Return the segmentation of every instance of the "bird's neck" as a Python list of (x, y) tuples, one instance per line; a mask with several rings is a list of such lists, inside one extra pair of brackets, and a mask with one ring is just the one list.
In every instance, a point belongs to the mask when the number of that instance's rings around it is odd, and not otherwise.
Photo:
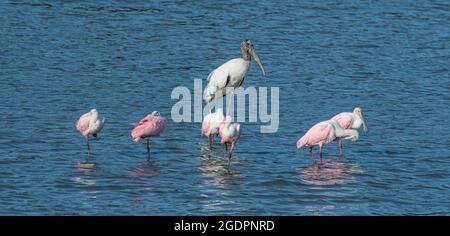
[(331, 125), (332, 124), (335, 131), (335, 136), (337, 139), (341, 139), (345, 140), (346, 139), (350, 139), (356, 137), (356, 139), (359, 135), (357, 131), (353, 129), (343, 129), (337, 122), (333, 121), (331, 121)]
[(242, 49), (241, 49), (243, 57), (244, 60), (249, 61), (250, 61), (251, 57), (251, 55), (246, 51), (248, 50)]
[(356, 128), (356, 129), (361, 127), (362, 123), (362, 120), (358, 114), (354, 113), (353, 116), (354, 114), (353, 125), (352, 123), (352, 128)]

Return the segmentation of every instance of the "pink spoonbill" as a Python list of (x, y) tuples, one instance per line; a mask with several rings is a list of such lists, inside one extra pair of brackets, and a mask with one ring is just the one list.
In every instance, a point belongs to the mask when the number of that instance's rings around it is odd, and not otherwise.
[(138, 142), (141, 139), (147, 139), (147, 144), (148, 160), (150, 160), (150, 143), (149, 138), (154, 137), (159, 137), (161, 133), (165, 130), (167, 123), (166, 119), (159, 115), (161, 114), (157, 111), (153, 111), (152, 113), (148, 115), (137, 123), (131, 133), (132, 139), (134, 142)]
[[(360, 107), (355, 107), (353, 112), (343, 112), (338, 114), (331, 118), (333, 120), (338, 122), (340, 126), (344, 129), (358, 129), (362, 127), (365, 132), (368, 132), (368, 128), (363, 111)], [(340, 156), (341, 159), (342, 157), (342, 140), (339, 140)]]
[(231, 147), (229, 153), (227, 154), (228, 162), (228, 171), (229, 171), (231, 156), (233, 152), (236, 143), (240, 137), (241, 133), (241, 125), (238, 123), (232, 123), (231, 120), (232, 120), (231, 116), (226, 116), (225, 120), (220, 126), (219, 132), (221, 139), (221, 143), (226, 145), (231, 143)]
[(313, 147), (319, 145), (320, 163), (323, 164), (322, 159), (322, 146), (337, 139), (338, 140), (347, 140), (356, 141), (359, 136), (357, 130), (349, 129), (343, 129), (339, 124), (339, 123), (333, 120), (329, 120), (327, 121), (323, 121), (316, 124), (306, 132), (306, 134), (298, 140), (296, 145), (298, 149), (305, 146), (310, 146), (310, 152), (313, 163), (315, 162), (312, 151)]
[(218, 108), (215, 112), (209, 114), (204, 117), (202, 124), (201, 134), (208, 137), (208, 141), (210, 150), (211, 150), (212, 144), (214, 139), (214, 135), (218, 135), (220, 126), (223, 122), (225, 119), (222, 108)]
[(105, 118), (101, 119), (97, 110), (96, 109), (92, 109), (87, 113), (83, 114), (78, 120), (76, 124), (76, 129), (85, 137), (87, 145), (88, 160), (89, 162), (90, 156), (89, 134), (96, 138), (98, 134), (102, 129), (104, 125), (105, 121)]

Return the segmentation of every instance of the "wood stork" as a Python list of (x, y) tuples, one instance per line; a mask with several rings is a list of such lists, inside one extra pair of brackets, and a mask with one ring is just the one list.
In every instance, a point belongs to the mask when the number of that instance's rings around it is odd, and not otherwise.
[[(337, 121), (342, 128), (345, 129), (358, 129), (362, 127), (365, 132), (368, 132), (368, 128), (363, 111), (360, 107), (355, 107), (353, 112), (343, 112), (338, 114), (331, 118), (333, 120)], [(342, 157), (342, 140), (339, 140), (340, 156), (341, 159)]]
[(238, 58), (232, 59), (223, 64), (211, 72), (207, 78), (208, 84), (205, 89), (203, 99), (209, 104), (213, 100), (217, 98), (222, 97), (232, 92), (237, 88), (241, 86), (244, 80), (245, 75), (249, 68), (251, 58), (253, 57), (256, 62), (259, 66), (264, 76), (265, 76), (265, 72), (264, 67), (259, 57), (255, 51), (253, 44), (251, 40), (244, 40), (240, 45), (242, 53), (242, 58)]

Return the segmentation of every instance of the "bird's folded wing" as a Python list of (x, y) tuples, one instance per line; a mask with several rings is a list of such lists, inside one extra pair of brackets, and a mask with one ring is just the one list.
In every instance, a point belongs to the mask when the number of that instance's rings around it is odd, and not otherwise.
[(140, 122), (136, 124), (135, 127), (142, 125), (150, 121), (149, 120), (148, 118), (146, 118), (142, 119), (141, 121), (138, 121)]
[(340, 126), (344, 129), (346, 129), (350, 128), (353, 123), (353, 118), (350, 116), (346, 114), (339, 114), (334, 117), (331, 119), (337, 121)]

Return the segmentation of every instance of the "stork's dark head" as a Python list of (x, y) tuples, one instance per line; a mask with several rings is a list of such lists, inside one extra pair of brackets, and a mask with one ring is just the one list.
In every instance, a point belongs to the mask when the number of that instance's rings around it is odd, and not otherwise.
[(265, 76), (265, 72), (264, 67), (259, 57), (255, 51), (252, 41), (248, 39), (241, 42), (241, 48), (244, 60), (250, 61), (251, 57), (256, 61), (260, 68), (264, 76)]

